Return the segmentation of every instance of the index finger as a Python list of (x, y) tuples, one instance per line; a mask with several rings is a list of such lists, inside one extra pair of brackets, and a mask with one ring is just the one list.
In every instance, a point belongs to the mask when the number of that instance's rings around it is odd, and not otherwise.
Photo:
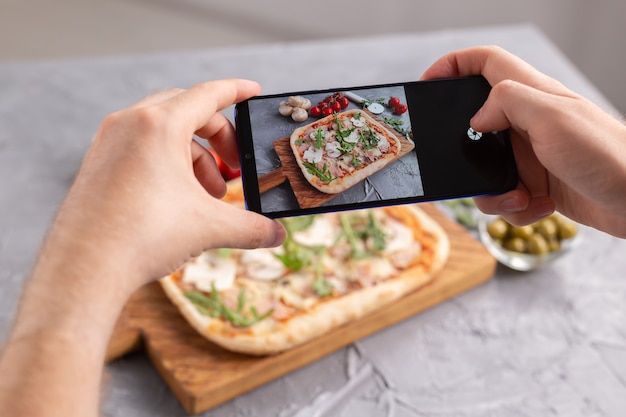
[(520, 58), (497, 46), (481, 46), (460, 50), (443, 56), (429, 67), (422, 75), (422, 80), (475, 75), (483, 75), (489, 82), (493, 86), (504, 80), (512, 80), (548, 92), (562, 94), (568, 91), (560, 82), (542, 73)]
[(166, 112), (171, 115), (173, 120), (180, 121), (185, 129), (189, 129), (189, 136), (202, 128), (210, 122), (215, 113), (224, 109), (231, 105), (247, 99), (260, 93), (260, 85), (254, 81), (239, 79), (222, 80), (200, 83), (183, 92), (172, 97), (162, 104)]

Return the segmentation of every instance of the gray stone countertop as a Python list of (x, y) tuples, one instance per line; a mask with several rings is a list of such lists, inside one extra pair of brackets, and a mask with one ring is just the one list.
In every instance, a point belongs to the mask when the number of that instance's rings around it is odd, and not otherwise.
[[(202, 414), (206, 416), (392, 416), (396, 417), (545, 416), (624, 416), (626, 410), (626, 242), (584, 227), (582, 244), (571, 253), (531, 273), (517, 273), (500, 266), (489, 282), (412, 318), (355, 343), (320, 360)], [(260, 81), (265, 93), (377, 84), (414, 80), (438, 57), (455, 49), (482, 44), (499, 44), (608, 110), (615, 111), (586, 78), (534, 26), (520, 25), (373, 37), (136, 56), (0, 64), (0, 341), (6, 338), (22, 284), (27, 277), (40, 242), (70, 184), (102, 117), (151, 93), (176, 86), (187, 87), (204, 80), (243, 76)], [(186, 414), (143, 353), (134, 353), (106, 367), (102, 412), (106, 416), (182, 416)], [(320, 53), (333, 63), (332, 70), (318, 66)], [(232, 118), (232, 108), (224, 114)]]

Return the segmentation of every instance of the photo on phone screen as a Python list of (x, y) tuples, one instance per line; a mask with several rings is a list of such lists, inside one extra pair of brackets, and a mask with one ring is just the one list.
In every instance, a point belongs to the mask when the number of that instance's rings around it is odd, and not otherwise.
[(517, 178), (508, 132), (474, 132), (469, 125), (469, 120), (486, 100), (491, 87), (481, 76), (456, 79), (301, 92), (255, 97), (237, 105), (236, 118), (244, 191), (248, 208), (273, 218), (302, 214), (488, 194), (506, 191), (516, 186)]

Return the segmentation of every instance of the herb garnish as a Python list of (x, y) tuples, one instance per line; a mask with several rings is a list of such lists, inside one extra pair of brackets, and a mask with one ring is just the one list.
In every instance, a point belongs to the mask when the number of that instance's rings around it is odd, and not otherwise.
[(303, 163), (308, 172), (312, 175), (314, 175), (327, 184), (331, 182), (338, 177), (333, 177), (328, 168), (327, 164), (325, 162), (321, 170), (320, 170), (315, 163), (310, 163), (305, 161)]
[(390, 117), (387, 117), (383, 115), (382, 116), (385, 122), (386, 123), (399, 133), (403, 135), (404, 136), (406, 136), (407, 132), (407, 130), (402, 127), (404, 125), (404, 121), (402, 119)]
[(374, 100), (366, 99), (361, 103), (364, 109), (365, 108), (375, 102), (382, 105), (386, 105), (386, 101), (384, 97), (381, 97)]
[(321, 127), (317, 129), (315, 133), (315, 148), (317, 149), (321, 149), (323, 144), (324, 136), (322, 128)]
[(196, 307), (201, 314), (216, 318), (221, 318), (232, 323), (235, 327), (249, 327), (270, 316), (274, 310), (272, 309), (260, 315), (254, 306), (250, 307), (250, 315), (245, 314), (245, 289), (241, 287), (238, 297), (237, 307), (236, 310), (230, 309), (224, 305), (220, 298), (217, 290), (213, 283), (210, 297), (198, 291), (187, 291), (184, 294)]
[(363, 141), (363, 147), (368, 150), (377, 147), (380, 140), (376, 135), (371, 128), (367, 127), (367, 129), (360, 130), (360, 135), (359, 140)]
[(316, 294), (321, 297), (326, 297), (332, 295), (333, 285), (327, 280), (322, 277), (318, 277), (313, 281), (312, 287)]
[(355, 128), (351, 129), (345, 129), (344, 131), (344, 126), (339, 117), (336, 113), (335, 115), (335, 122), (337, 125), (337, 130), (335, 134), (335, 135), (342, 145), (342, 146), (347, 143), (343, 140), (346, 138), (355, 130)]
[(345, 214), (340, 215), (340, 220), (343, 234), (346, 238), (351, 247), (352, 256), (358, 259), (372, 256), (385, 249), (386, 243), (385, 238), (385, 234), (373, 214), (369, 212), (367, 217), (362, 216)]
[(298, 217), (282, 219), (281, 221), (287, 232), (287, 236), (283, 244), (284, 254), (275, 254), (276, 258), (280, 260), (286, 268), (292, 271), (297, 271), (312, 264), (315, 251), (311, 248), (303, 246), (294, 241), (291, 236), (295, 233), (307, 229), (313, 222), (316, 216), (300, 216)]

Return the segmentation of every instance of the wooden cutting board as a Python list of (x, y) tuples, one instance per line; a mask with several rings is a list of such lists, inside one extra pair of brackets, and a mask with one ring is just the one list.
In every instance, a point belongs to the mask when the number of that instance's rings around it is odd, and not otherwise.
[(421, 208), (442, 225), (450, 238), (451, 248), (449, 260), (444, 268), (431, 283), (397, 301), (366, 316), (343, 326), (303, 345), (277, 355), (262, 357), (254, 357), (227, 351), (201, 337), (186, 321), (165, 295), (158, 283), (152, 283), (140, 289), (131, 297), (120, 316), (108, 347), (107, 360), (113, 360), (131, 351), (145, 349), (155, 367), (170, 387), (186, 411), (191, 414), (200, 413), (312, 362), (359, 339), (410, 317), (488, 280), (494, 273), (496, 262), (486, 249), (463, 228), (440, 212), (431, 204), (420, 204)]
[[(305, 178), (299, 165), (296, 160), (290, 145), (290, 137), (284, 137), (273, 142), (273, 147), (281, 162), (281, 166), (275, 170), (259, 177), (259, 189), (261, 194), (274, 187), (278, 186), (287, 180), (289, 183), (300, 208), (313, 208), (321, 206), (336, 197), (339, 194), (329, 194), (321, 192), (312, 186)], [(389, 130), (400, 142), (401, 146), (399, 154), (389, 165), (411, 152), (415, 148), (415, 144), (389, 126)], [(366, 110), (363, 110), (371, 117), (384, 126), (388, 125), (379, 117)]]

